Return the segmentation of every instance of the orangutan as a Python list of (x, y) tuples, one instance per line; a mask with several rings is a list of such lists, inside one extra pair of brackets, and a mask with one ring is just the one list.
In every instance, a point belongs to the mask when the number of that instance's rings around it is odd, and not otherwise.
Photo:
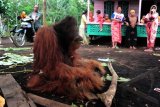
[(68, 16), (60, 22), (55, 24), (51, 26), (46, 26), (39, 29), (36, 35), (34, 43), (34, 47), (33, 51), (34, 55), (34, 63), (33, 65), (34, 71), (28, 79), (27, 86), (28, 87), (32, 90), (39, 92), (52, 92), (57, 95), (62, 95), (67, 97), (71, 99), (92, 99), (97, 98), (95, 91), (97, 91), (101, 90), (104, 84), (103, 80), (102, 80), (101, 76), (105, 74), (105, 70), (104, 69), (98, 61), (81, 58), (79, 54), (76, 53), (76, 50), (80, 47), (82, 39), (79, 35), (78, 32), (77, 23), (75, 19), (75, 18)]

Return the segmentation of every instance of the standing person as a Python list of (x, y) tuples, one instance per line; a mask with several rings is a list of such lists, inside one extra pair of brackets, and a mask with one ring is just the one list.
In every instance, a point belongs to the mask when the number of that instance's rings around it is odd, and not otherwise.
[(136, 49), (137, 35), (137, 30), (136, 25), (138, 21), (138, 19), (136, 15), (135, 10), (130, 10), (130, 14), (126, 20), (127, 30), (126, 31), (127, 35), (126, 33), (128, 43), (131, 50), (132, 49)]
[(155, 11), (157, 11), (157, 6), (156, 5), (152, 5), (150, 9), (150, 12), (146, 15), (145, 20), (146, 24), (147, 38), (147, 49), (143, 50), (145, 51), (152, 52), (155, 44), (155, 42), (158, 26), (158, 18), (159, 14)]
[(101, 16), (101, 11), (99, 10), (96, 11), (97, 15), (97, 22), (99, 22), (100, 30), (101, 32), (103, 29), (103, 25), (102, 25), (104, 21), (104, 19), (102, 15)]
[(112, 48), (118, 48), (117, 44), (119, 43), (120, 45), (122, 40), (121, 27), (122, 23), (124, 19), (124, 14), (121, 13), (122, 11), (121, 7), (119, 5), (116, 9), (116, 11), (112, 14), (111, 19), (112, 20), (111, 27), (112, 41)]
[(34, 21), (34, 29), (37, 33), (38, 30), (41, 26), (41, 20), (42, 14), (37, 10), (39, 9), (38, 5), (35, 5), (34, 8), (33, 12), (30, 14), (29, 13), (29, 17), (31, 17)]
[(83, 44), (88, 44), (88, 42), (85, 31), (86, 31), (86, 29), (87, 17), (86, 18), (87, 14), (87, 10), (86, 10), (82, 13), (81, 20), (81, 21), (79, 29), (79, 34), (83, 39)]

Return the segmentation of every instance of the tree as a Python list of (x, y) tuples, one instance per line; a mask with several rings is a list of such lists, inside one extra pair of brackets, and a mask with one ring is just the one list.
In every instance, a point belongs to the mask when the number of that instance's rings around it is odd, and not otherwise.
[[(62, 19), (68, 15), (73, 16), (80, 22), (81, 13), (87, 8), (86, 2), (85, 2), (82, 0), (46, 0), (46, 20), (47, 24), (51, 24), (58, 21)], [(19, 22), (18, 20), (17, 22), (17, 16), (20, 15), (21, 12), (24, 11), (28, 14), (32, 12), (33, 10), (34, 5), (38, 3), (39, 5), (39, 11), (42, 12), (43, 12), (43, 0), (0, 0), (0, 11), (3, 12), (4, 16), (7, 20), (7, 24), (8, 24), (10, 28), (13, 28), (11, 27)], [(2, 4), (3, 1), (3, 6)]]
[(8, 1), (8, 0), (3, 1), (5, 0), (0, 0), (0, 14), (5, 14), (5, 13), (8, 8), (8, 3), (7, 5)]
[(79, 23), (81, 15), (84, 10), (88, 8), (87, 7), (86, 2), (82, 2), (81, 0), (47, 0), (47, 22), (50, 24), (60, 20), (67, 16), (67, 15), (74, 16), (78, 21)]

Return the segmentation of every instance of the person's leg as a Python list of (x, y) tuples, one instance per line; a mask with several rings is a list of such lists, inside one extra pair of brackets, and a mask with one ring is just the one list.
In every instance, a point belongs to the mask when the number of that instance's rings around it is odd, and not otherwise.
[(134, 32), (133, 37), (132, 48), (135, 49), (136, 49), (137, 41), (137, 29), (136, 26), (133, 30)]
[(116, 43), (112, 42), (112, 48), (115, 48), (115, 44)]
[(126, 46), (129, 47), (130, 47), (131, 43), (130, 45), (130, 27), (128, 26), (126, 30)]
[(115, 42), (115, 48), (118, 49), (120, 47), (117, 46), (117, 42)]
[(151, 44), (150, 40), (151, 34), (151, 25), (149, 24), (146, 25), (147, 37), (147, 49), (143, 50), (146, 51), (150, 51), (148, 52), (153, 51), (151, 48)]
[(134, 38), (132, 33), (130, 36), (130, 48), (133, 49), (133, 46)]
[(103, 29), (103, 22), (101, 21), (99, 22), (100, 30), (101, 32)]

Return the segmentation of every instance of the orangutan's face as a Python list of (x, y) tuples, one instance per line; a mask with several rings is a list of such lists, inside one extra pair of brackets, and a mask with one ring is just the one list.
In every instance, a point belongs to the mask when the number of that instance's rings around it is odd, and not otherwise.
[(81, 38), (83, 37), (77, 36), (72, 42), (71, 47), (73, 51), (74, 51), (80, 47), (83, 39)]

